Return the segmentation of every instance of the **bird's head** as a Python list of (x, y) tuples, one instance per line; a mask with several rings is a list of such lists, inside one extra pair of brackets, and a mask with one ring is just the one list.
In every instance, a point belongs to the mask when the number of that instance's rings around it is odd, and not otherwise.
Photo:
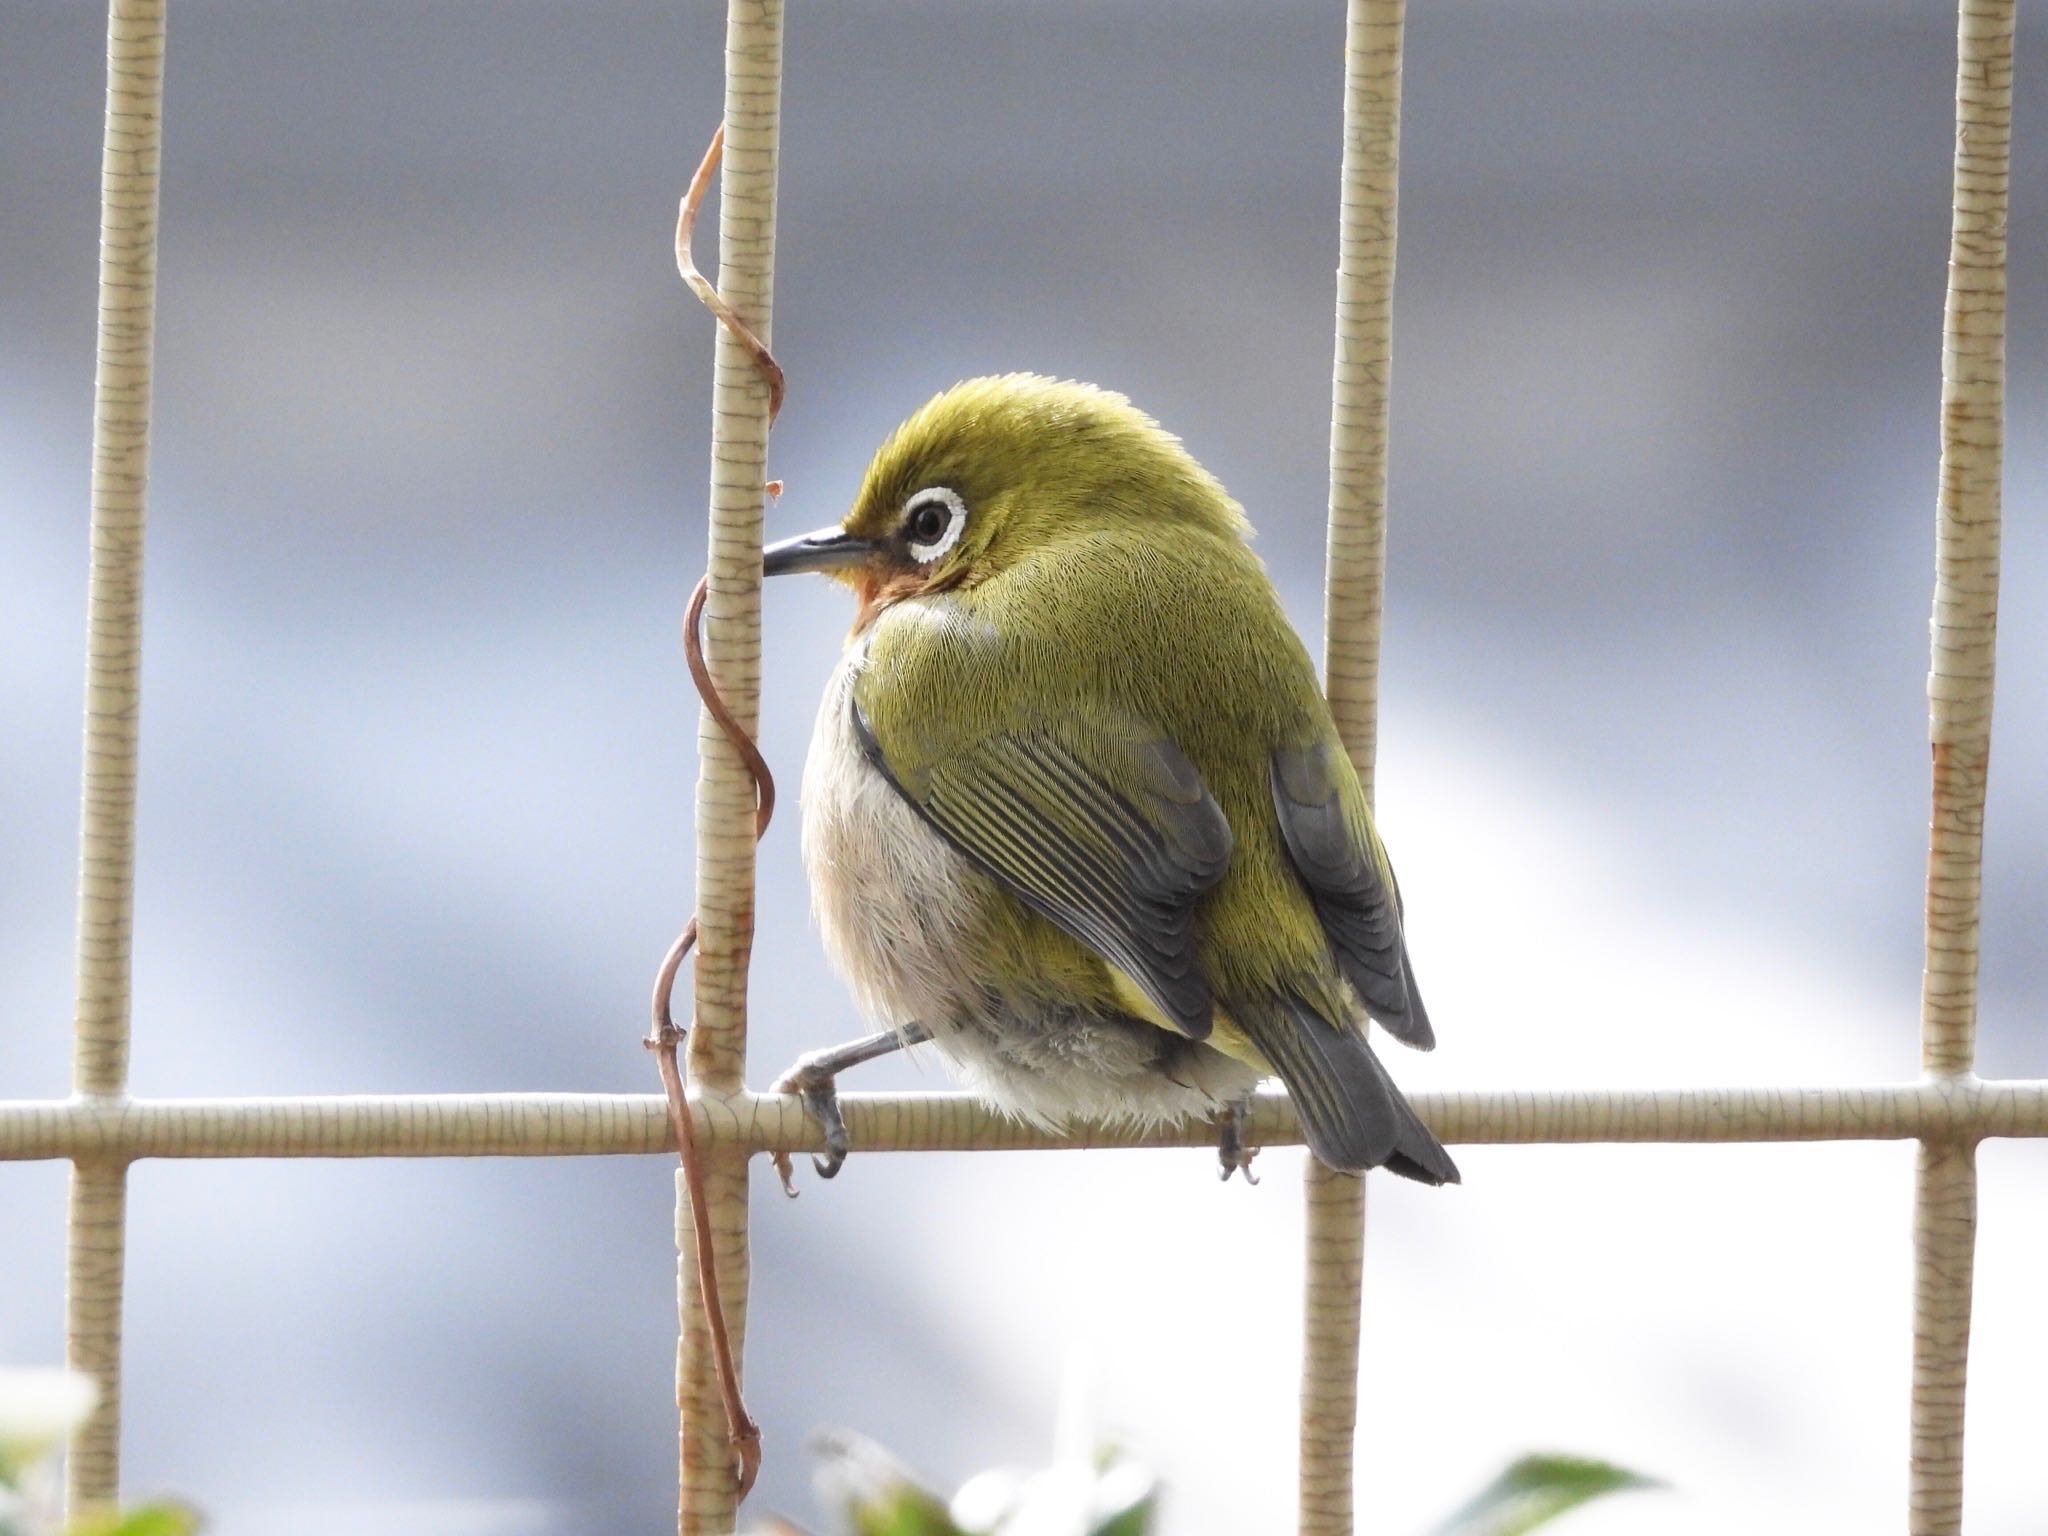
[(875, 455), (850, 512), (841, 524), (772, 545), (764, 553), (764, 575), (818, 570), (845, 582), (861, 595), (860, 627), (893, 602), (980, 583), (1064, 540), (1107, 527), (1138, 528), (1162, 538), (1195, 530), (1239, 540), (1250, 532), (1240, 508), (1174, 438), (1120, 395), (1084, 384), (1018, 374), (968, 380), (935, 397), (901, 425)]

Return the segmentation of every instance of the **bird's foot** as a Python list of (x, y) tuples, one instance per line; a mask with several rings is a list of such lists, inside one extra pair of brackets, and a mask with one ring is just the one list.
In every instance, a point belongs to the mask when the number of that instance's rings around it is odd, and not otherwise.
[(1260, 1181), (1252, 1171), (1252, 1162), (1261, 1149), (1245, 1145), (1244, 1127), (1250, 1116), (1253, 1095), (1247, 1093), (1225, 1104), (1218, 1116), (1218, 1148), (1220, 1167), (1219, 1179), (1227, 1182), (1233, 1174), (1241, 1173), (1247, 1185), (1257, 1185)]
[[(825, 1145), (823, 1154), (812, 1154), (813, 1167), (821, 1178), (832, 1179), (841, 1170), (851, 1145), (837, 1098), (836, 1071), (829, 1061), (833, 1051), (808, 1052), (774, 1082), (772, 1091), (799, 1095), (808, 1114), (822, 1127)], [(787, 1152), (776, 1152), (773, 1158), (786, 1195), (796, 1197), (791, 1159)]]
[[(841, 1170), (850, 1149), (849, 1135), (837, 1100), (836, 1079), (840, 1072), (900, 1049), (925, 1042), (932, 1037), (924, 1027), (914, 1023), (897, 1030), (885, 1031), (839, 1047), (805, 1053), (772, 1084), (772, 1092), (796, 1094), (824, 1133), (824, 1154), (812, 1154), (813, 1166), (821, 1178), (832, 1179)], [(780, 1150), (771, 1156), (787, 1196), (796, 1197), (791, 1157)]]

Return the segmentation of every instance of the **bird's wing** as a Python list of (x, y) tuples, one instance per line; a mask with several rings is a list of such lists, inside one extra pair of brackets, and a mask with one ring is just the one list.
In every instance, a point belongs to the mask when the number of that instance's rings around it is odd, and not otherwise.
[[(1056, 719), (1037, 720), (1012, 697), (992, 712), (1004, 725), (986, 734), (959, 723), (956, 710), (935, 717), (911, 710), (900, 677), (913, 658), (875, 655), (852, 692), (853, 726), (871, 762), (927, 823), (1003, 888), (1126, 975), (1182, 1034), (1201, 1040), (1211, 1032), (1215, 999), (1195, 959), (1194, 914), (1198, 900), (1224, 876), (1233, 846), (1230, 824), (1194, 766), (1169, 738), (1139, 721), (1090, 719), (1085, 734)], [(991, 687), (1003, 691), (1001, 668), (980, 674)]]
[(1389, 864), (1365, 810), (1363, 793), (1348, 762), (1325, 740), (1300, 749), (1284, 749), (1273, 754), (1271, 776), (1273, 799), (1285, 846), (1312, 899), (1318, 917), (1335, 950), (1340, 968), (1374, 1018), (1403, 1042), (1427, 1050), (1434, 1045), (1433, 1032), (1408, 965), (1398, 893)]

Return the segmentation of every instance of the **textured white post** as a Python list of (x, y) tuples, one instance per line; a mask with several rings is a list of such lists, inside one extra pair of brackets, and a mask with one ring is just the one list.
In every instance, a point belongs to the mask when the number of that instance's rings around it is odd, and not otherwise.
[(1354, 1442), (1356, 1429), (1364, 1240), (1365, 1180), (1361, 1175), (1333, 1172), (1311, 1156), (1306, 1173), (1307, 1267), (1300, 1429), (1300, 1531), (1308, 1536), (1349, 1536), (1354, 1529)]
[[(1394, 272), (1403, 0), (1349, 0), (1326, 594), (1327, 689), (1339, 729), (1371, 797), (1376, 753), (1378, 677), (1384, 562), (1392, 285)], [(1364, 1177), (1334, 1173), (1311, 1158), (1306, 1179), (1307, 1268), (1300, 1440), (1300, 1530), (1304, 1536), (1350, 1536), (1354, 1528), (1354, 1461), (1365, 1195)]]
[[(1952, 243), (1944, 335), (1941, 462), (1929, 693), (1933, 773), (1922, 1016), (1923, 1070), (1934, 1078), (1968, 1081), (1974, 1072), (1983, 836), (1993, 694), (2001, 519), (2006, 265), (2014, 0), (1963, 0), (1960, 6)], [(1973, 1138), (1922, 1141), (1917, 1165), (1910, 1522), (1914, 1536), (1955, 1536), (1962, 1528), (1963, 1446), (1977, 1200)]]
[[(126, 1092), (129, 1044), (142, 585), (154, 315), (164, 24), (163, 0), (113, 0), (109, 20), (91, 507), (91, 549), (74, 1048), (74, 1091), (92, 1100), (119, 1100)], [(122, 1285), (124, 1261), (126, 1164), (118, 1159), (81, 1159), (74, 1166), (70, 1197), (67, 1275), (67, 1350), (70, 1364), (99, 1381), (99, 1405), (74, 1440), (69, 1460), (68, 1495), (73, 1510), (112, 1500), (118, 1490)]]
[[(695, 1013), (687, 1060), (693, 1091), (716, 1098), (743, 1092), (748, 970), (754, 927), (755, 855), (754, 788), (746, 765), (707, 710), (700, 716), (699, 747), (703, 764), (696, 804), (699, 939), (695, 964)], [(716, 686), (734, 718), (750, 735), (757, 726), (761, 675), (760, 579), (770, 397), (767, 382), (745, 346), (721, 325), (716, 340), (705, 655)], [(728, 17), (718, 290), (766, 345), (771, 340), (783, 10), (781, 0), (731, 0)], [(735, 1529), (735, 1462), (696, 1278), (695, 1239), (685, 1182), (677, 1174), (682, 1331), (678, 1375), (683, 1428), (680, 1527), (685, 1536), (723, 1536)], [(748, 1149), (728, 1137), (704, 1143), (705, 1182), (723, 1304), (735, 1360), (742, 1357), (749, 1275), (747, 1215)]]

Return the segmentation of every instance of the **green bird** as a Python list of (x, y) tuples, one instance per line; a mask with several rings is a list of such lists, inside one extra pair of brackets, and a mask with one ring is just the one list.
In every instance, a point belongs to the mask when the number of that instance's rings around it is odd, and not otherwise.
[(1408, 962), (1396, 881), (1310, 660), (1252, 549), (1244, 511), (1174, 438), (1117, 393), (1021, 373), (966, 381), (925, 404), (878, 451), (844, 523), (767, 548), (763, 573), (822, 572), (854, 589), (858, 616), (817, 718), (802, 787), (803, 853), (826, 947), (883, 1035), (808, 1059), (790, 1079), (828, 1122), (834, 1170), (846, 1143), (831, 1100), (831, 1076), (850, 1063), (929, 1038), (969, 1087), (1003, 1110), (1052, 1129), (1074, 1120), (1154, 1124), (1222, 1117), (1226, 1176), (1242, 1155), (1230, 1138), (1233, 1110), (1263, 1077), (1285, 1082), (1314, 1155), (1335, 1169), (1383, 1168), (1431, 1184), (1458, 1181), (1457, 1167), (1389, 1078), (1365, 1036), (1368, 1017), (1407, 1044), (1428, 1050), (1434, 1037)]

